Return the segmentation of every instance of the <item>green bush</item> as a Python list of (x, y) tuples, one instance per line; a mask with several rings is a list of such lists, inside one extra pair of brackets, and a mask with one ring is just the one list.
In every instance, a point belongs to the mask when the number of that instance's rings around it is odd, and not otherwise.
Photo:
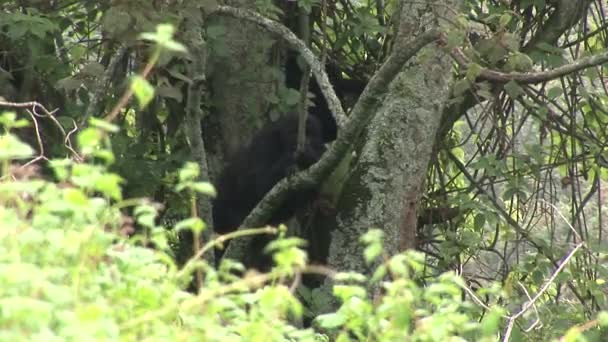
[[(56, 183), (41, 179), (27, 166), (10, 166), (13, 158), (25, 158), (33, 151), (8, 132), (0, 138), (3, 153), (0, 157), (4, 170), (0, 191), (0, 340), (13, 341), (21, 340), (42, 341), (69, 340), (215, 340), (222, 341), (296, 338), (313, 339), (312, 330), (295, 329), (285, 319), (289, 314), (296, 318), (302, 307), (284, 285), (278, 285), (260, 288), (270, 275), (249, 275), (242, 279), (217, 272), (203, 263), (204, 288), (197, 297), (182, 290), (190, 276), (177, 269), (167, 247), (164, 227), (154, 227), (150, 206), (144, 203), (134, 210), (140, 225), (150, 227), (157, 250), (140, 247), (124, 237), (121, 207), (138, 201), (122, 200), (120, 189), (121, 177), (108, 171), (106, 166), (68, 160), (50, 161), (60, 182)], [(80, 133), (79, 140), (84, 157), (101, 156), (111, 157), (108, 149), (100, 148), (105, 132), (99, 128), (90, 128)], [(15, 125), (14, 114), (3, 114), (2, 119), (6, 126)]]
[[(79, 136), (82, 156), (87, 160), (96, 159), (99, 163), (75, 162), (68, 159), (51, 161), (58, 182), (43, 180), (30, 165), (18, 166), (13, 161), (31, 156), (32, 150), (10, 133), (10, 128), (20, 125), (12, 112), (0, 117), (8, 132), (0, 137), (3, 172), (0, 190), (0, 340), (56, 341), (67, 340), (201, 340), (206, 341), (257, 340), (327, 340), (328, 336), (294, 326), (303, 314), (302, 305), (279, 279), (285, 279), (303, 264), (305, 256), (294, 239), (282, 239), (276, 246), (275, 260), (281, 265), (267, 274), (248, 273), (241, 279), (230, 272), (236, 264), (226, 262), (219, 271), (200, 260), (181, 270), (176, 267), (168, 247), (166, 229), (154, 225), (154, 208), (145, 202), (121, 199), (121, 177), (107, 170), (113, 158), (107, 147), (103, 125), (86, 129)], [(493, 336), (497, 328), (495, 316), (476, 323), (473, 307), (461, 301), (460, 280), (449, 273), (440, 277), (436, 283), (423, 287), (413, 280), (422, 269), (422, 259), (418, 253), (408, 253), (391, 258), (380, 266), (371, 281), (359, 274), (338, 274), (334, 294), (343, 302), (337, 312), (317, 317), (316, 326), (327, 334), (340, 340), (369, 340), (388, 341), (408, 339), (442, 341), (452, 336)], [(146, 228), (157, 249), (143, 248), (124, 236), (125, 222), (121, 209), (133, 203), (139, 204), (134, 211), (139, 225)], [(377, 260), (382, 254), (381, 233), (372, 230), (364, 239), (367, 244), (366, 256), (369, 261)], [(192, 182), (196, 174), (189, 165), (182, 173), (180, 188), (213, 192), (207, 184)], [(183, 290), (195, 268), (203, 273), (203, 285), (197, 296)], [(381, 299), (371, 302), (366, 288), (383, 288)], [(188, 219), (176, 225), (190, 226), (199, 219)], [(393, 281), (382, 281), (388, 274)]]
[[(0, 339), (9, 341), (112, 340), (200, 340), (204, 341), (257, 340), (311, 340), (328, 339), (310, 329), (297, 328), (294, 324), (302, 315), (302, 305), (284, 284), (278, 281), (293, 272), (304, 256), (288, 238), (277, 244), (276, 259), (282, 266), (268, 274), (248, 273), (242, 278), (232, 275), (228, 266), (219, 271), (201, 261), (197, 262), (203, 275), (203, 285), (198, 296), (184, 291), (190, 275), (177, 268), (167, 247), (165, 228), (154, 226), (153, 212), (145, 202), (134, 211), (141, 226), (146, 226), (158, 250), (139, 247), (121, 233), (125, 229), (121, 207), (138, 201), (123, 200), (120, 192), (121, 178), (107, 170), (107, 165), (67, 160), (51, 161), (59, 182), (43, 180), (27, 166), (10, 166), (14, 159), (27, 157), (33, 151), (7, 132), (0, 139), (3, 153), (0, 157), (4, 170), (0, 191)], [(473, 320), (476, 311), (461, 300), (460, 279), (447, 273), (435, 283), (422, 288), (412, 278), (423, 266), (420, 254), (408, 253), (393, 258), (380, 266), (371, 281), (358, 274), (338, 274), (334, 294), (343, 302), (337, 312), (317, 317), (317, 326), (331, 336), (341, 340), (366, 340), (389, 341), (406, 339), (440, 341), (456, 336), (493, 336), (497, 328), (495, 319), (486, 319), (480, 324)], [(106, 131), (94, 127), (81, 132), (79, 139), (85, 159), (102, 156), (113, 159), (107, 148), (101, 148)], [(365, 239), (367, 244), (366, 257), (372, 262), (382, 254), (381, 235), (373, 230)], [(370, 301), (366, 288), (383, 287), (383, 295), (375, 302)], [(8, 128), (15, 125), (14, 114), (4, 114), (1, 119)], [(389, 274), (392, 281), (382, 282)]]
[[(201, 258), (191, 260), (181, 268), (177, 267), (168, 241), (181, 229), (191, 229), (197, 237), (206, 226), (197, 216), (180, 221), (171, 229), (155, 225), (156, 208), (145, 200), (123, 198), (122, 178), (108, 169), (115, 161), (108, 136), (119, 129), (106, 121), (92, 120), (90, 127), (79, 132), (77, 138), (79, 149), (75, 158), (48, 161), (55, 174), (53, 181), (39, 175), (33, 162), (20, 164), (15, 161), (33, 157), (34, 150), (10, 132), (27, 124), (25, 120), (17, 120), (15, 113), (4, 113), (0, 118), (5, 133), (0, 136), (0, 291), (0, 341), (186, 340), (191, 341), (301, 341), (338, 340), (399, 341), (403, 340), (436, 341), (471, 339), (480, 340), (495, 340), (502, 310), (498, 309), (488, 311), (480, 322), (482, 310), (462, 300), (461, 280), (452, 274), (443, 274), (434, 283), (423, 286), (418, 280), (423, 273), (423, 257), (420, 253), (409, 252), (389, 258), (383, 254), (381, 231), (373, 230), (362, 239), (367, 246), (365, 257), (368, 262), (378, 264), (376, 272), (369, 279), (360, 274), (338, 273), (334, 280), (333, 294), (323, 294), (321, 290), (308, 291), (307, 302), (331, 303), (337, 299), (341, 303), (335, 312), (317, 316), (312, 328), (300, 328), (304, 308), (290, 287), (295, 275), (305, 267), (306, 255), (300, 248), (302, 240), (282, 236), (271, 245), (276, 265), (269, 273), (248, 272), (242, 277), (235, 276), (234, 270), (243, 268), (238, 264), (225, 259), (217, 270)], [(214, 189), (209, 183), (199, 182), (197, 164), (187, 164), (179, 173), (176, 191), (214, 195)], [(162, 24), (155, 33), (143, 34), (143, 38), (157, 45), (150, 63), (155, 64), (162, 51), (183, 51), (185, 47), (172, 40), (173, 28)], [(153, 90), (143, 78), (135, 78), (131, 90), (144, 106), (153, 97)], [(196, 295), (185, 291), (195, 272), (200, 276), (200, 290)], [(140, 231), (135, 236), (127, 237), (133, 231), (132, 222), (121, 212), (130, 206)], [(206, 241), (200, 252), (213, 251), (213, 242)], [(143, 247), (152, 242), (154, 249)]]

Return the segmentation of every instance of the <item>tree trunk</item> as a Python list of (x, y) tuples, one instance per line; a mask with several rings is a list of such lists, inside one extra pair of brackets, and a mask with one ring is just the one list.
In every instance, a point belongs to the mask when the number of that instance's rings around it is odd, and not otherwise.
[[(274, 43), (273, 37), (253, 23), (224, 16), (210, 18), (207, 27), (224, 32), (209, 41), (211, 46), (208, 70), (208, 76), (212, 98), (212, 115), (203, 122), (204, 135), (208, 146), (209, 161), (212, 177), (222, 170), (223, 160), (232, 155), (241, 147), (247, 145), (253, 135), (265, 122), (268, 102), (266, 96), (274, 92), (274, 74), (268, 71), (271, 64), (271, 48)], [(238, 0), (231, 4), (238, 7), (253, 8), (255, 1), (250, 0)]]
[[(363, 248), (359, 238), (371, 228), (382, 228), (385, 233), (385, 251), (391, 255), (415, 246), (417, 209), (419, 200), (423, 192), (427, 168), (430, 160), (443, 109), (450, 93), (450, 85), (453, 79), (451, 58), (435, 44), (430, 44), (408, 63), (393, 82), (376, 116), (362, 135), (360, 145), (355, 148), (355, 163), (337, 205), (338, 214), (335, 228), (331, 234), (331, 244), (329, 249), (328, 264), (332, 269), (370, 273), (362, 257)], [(442, 4), (403, 3), (399, 17), (397, 39), (410, 39), (438, 26), (441, 18), (451, 18), (454, 14), (447, 9), (455, 6), (456, 1), (442, 1)], [(326, 282), (324, 291), (329, 291), (330, 284)]]

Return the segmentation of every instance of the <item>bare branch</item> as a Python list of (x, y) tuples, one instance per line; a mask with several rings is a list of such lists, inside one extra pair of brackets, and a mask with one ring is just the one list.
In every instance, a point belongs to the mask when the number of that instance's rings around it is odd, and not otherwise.
[[(511, 81), (515, 81), (521, 84), (527, 84), (544, 82), (552, 80), (581, 70), (600, 65), (604, 63), (608, 62), (608, 51), (602, 53), (580, 59), (574, 62), (551, 70), (539, 72), (516, 72), (506, 73), (489, 69), (482, 68), (477, 80), (484, 80), (502, 83), (506, 83)], [(469, 68), (470, 62), (461, 50), (457, 49), (453, 49), (450, 54), (460, 66), (465, 69)]]
[(67, 133), (63, 127), (56, 118), (54, 114), (59, 110), (57, 109), (50, 111), (44, 106), (38, 102), (34, 101), (24, 102), (12, 102), (0, 100), (0, 107), (19, 108), (25, 109), (32, 119), (34, 125), (37, 142), (39, 150), (39, 155), (35, 158), (24, 165), (24, 167), (41, 159), (47, 159), (44, 155), (44, 147), (38, 123), (36, 118), (46, 118), (52, 121), (61, 133), (64, 138), (64, 145), (72, 154), (76, 161), (81, 161), (84, 159), (73, 149), (70, 137), (72, 132)]
[(545, 282), (536, 295), (525, 303), (522, 307), (520, 311), (510, 317), (502, 341), (508, 341), (512, 332), (516, 319), (517, 319), (527, 312), (529, 308), (533, 306), (539, 299), (548, 289), (550, 285), (554, 282), (555, 278), (559, 275), (575, 254), (584, 244), (584, 242), (580, 242), (582, 243), (577, 244), (574, 249), (569, 252), (568, 254), (558, 266), (549, 278)]

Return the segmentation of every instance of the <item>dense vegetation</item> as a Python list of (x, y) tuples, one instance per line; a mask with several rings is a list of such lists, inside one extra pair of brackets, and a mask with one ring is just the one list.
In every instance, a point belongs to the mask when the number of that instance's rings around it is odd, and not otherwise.
[[(283, 280), (292, 278), (296, 269), (304, 264), (304, 256), (293, 239), (278, 240), (275, 257), (278, 265), (268, 274), (249, 273), (241, 279), (230, 272), (239, 265), (225, 263), (218, 271), (205, 262), (193, 260), (181, 269), (176, 268), (164, 227), (155, 225), (156, 210), (149, 202), (122, 199), (119, 176), (102, 165), (64, 159), (50, 161), (60, 183), (42, 180), (33, 165), (17, 166), (10, 163), (16, 159), (30, 158), (34, 151), (10, 132), (10, 128), (22, 127), (25, 120), (15, 120), (15, 113), (3, 113), (0, 119), (7, 131), (0, 139), (4, 180), (0, 186), (0, 219), (2, 256), (0, 278), (3, 285), (0, 289), (2, 340), (54, 341), (69, 340), (208, 340), (218, 341), (247, 340), (253, 341), (290, 339), (315, 341), (328, 339), (312, 330), (293, 326), (304, 316), (303, 307)], [(335, 294), (343, 303), (338, 312), (318, 317), (318, 327), (343, 340), (351, 338), (382, 340), (417, 338), (424, 340), (442, 339), (453, 335), (489, 337), (497, 330), (500, 311), (493, 311), (481, 323), (474, 321), (477, 309), (461, 301), (460, 280), (448, 272), (425, 289), (414, 280), (423, 272), (423, 257), (412, 252), (387, 259), (370, 281), (358, 274), (331, 274), (341, 285), (335, 287)], [(114, 158), (105, 142), (108, 132), (116, 132), (117, 127), (93, 120), (92, 126), (78, 134), (80, 157), (103, 156), (106, 161)], [(181, 170), (177, 188), (210, 192), (210, 185), (194, 182), (198, 172), (195, 164)], [(362, 240), (367, 243), (366, 258), (372, 261), (382, 256), (382, 233), (371, 230)], [(120, 209), (133, 204), (137, 224), (148, 229), (150, 235), (128, 239), (125, 235), (131, 225)], [(379, 302), (373, 304), (366, 294), (366, 285), (377, 284), (389, 272), (393, 281), (382, 284), (386, 291)], [(198, 296), (183, 291), (195, 268), (205, 273)], [(199, 219), (187, 219), (176, 224), (175, 229), (205, 227)], [(155, 244), (155, 249), (142, 247), (146, 238)], [(211, 243), (201, 250), (211, 249)]]
[[(607, 337), (606, 209), (608, 90), (605, 85), (608, 37), (605, 3), (599, 0), (514, 1), (456, 0), (434, 2), (321, 0), (229, 2), (242, 10), (212, 1), (58, 1), (5, 1), (0, 4), (0, 288), (0, 339), (9, 341), (118, 340), (287, 340), (452, 341), (536, 340), (601, 341)], [(316, 134), (329, 145), (301, 164), (295, 152), (256, 196), (253, 214), (224, 205), (223, 210), (244, 219), (243, 227), (213, 232), (212, 200), (233, 182), (249, 182), (243, 189), (259, 189), (258, 184), (275, 165), (261, 165), (270, 150), (254, 149), (216, 190), (212, 184), (227, 163), (259, 130), (289, 112), (314, 116), (321, 126)], [(268, 247), (254, 246), (272, 253), (273, 268), (249, 271), (231, 257), (252, 265), (245, 252), (250, 237), (277, 236)], [(294, 126), (277, 141), (306, 147), (306, 136)], [(278, 227), (265, 226), (287, 205), (295, 218)], [(322, 206), (307, 200), (319, 190)], [(288, 178), (259, 200), (283, 175)], [(263, 171), (250, 173), (243, 164)]]

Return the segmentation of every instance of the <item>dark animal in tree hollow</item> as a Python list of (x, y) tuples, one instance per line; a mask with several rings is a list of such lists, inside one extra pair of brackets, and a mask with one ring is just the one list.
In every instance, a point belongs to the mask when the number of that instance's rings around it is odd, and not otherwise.
[[(298, 115), (289, 114), (274, 122), (269, 124), (254, 136), (250, 144), (236, 153), (223, 170), (216, 181), (218, 196), (213, 202), (213, 219), (215, 232), (223, 234), (235, 231), (246, 217), (262, 198), (280, 181), (298, 168), (305, 169), (319, 160), (325, 150), (321, 124), (316, 117), (309, 115), (306, 124), (306, 142), (302, 152), (296, 156), (298, 121)], [(313, 189), (289, 194), (284, 202), (271, 216), (266, 224), (275, 225), (283, 223), (295, 214), (296, 210), (310, 204), (315, 197), (317, 191)], [(264, 246), (273, 238), (266, 236), (256, 236), (252, 242), (244, 260), (245, 266), (266, 270), (272, 265), (270, 258), (263, 253)]]

